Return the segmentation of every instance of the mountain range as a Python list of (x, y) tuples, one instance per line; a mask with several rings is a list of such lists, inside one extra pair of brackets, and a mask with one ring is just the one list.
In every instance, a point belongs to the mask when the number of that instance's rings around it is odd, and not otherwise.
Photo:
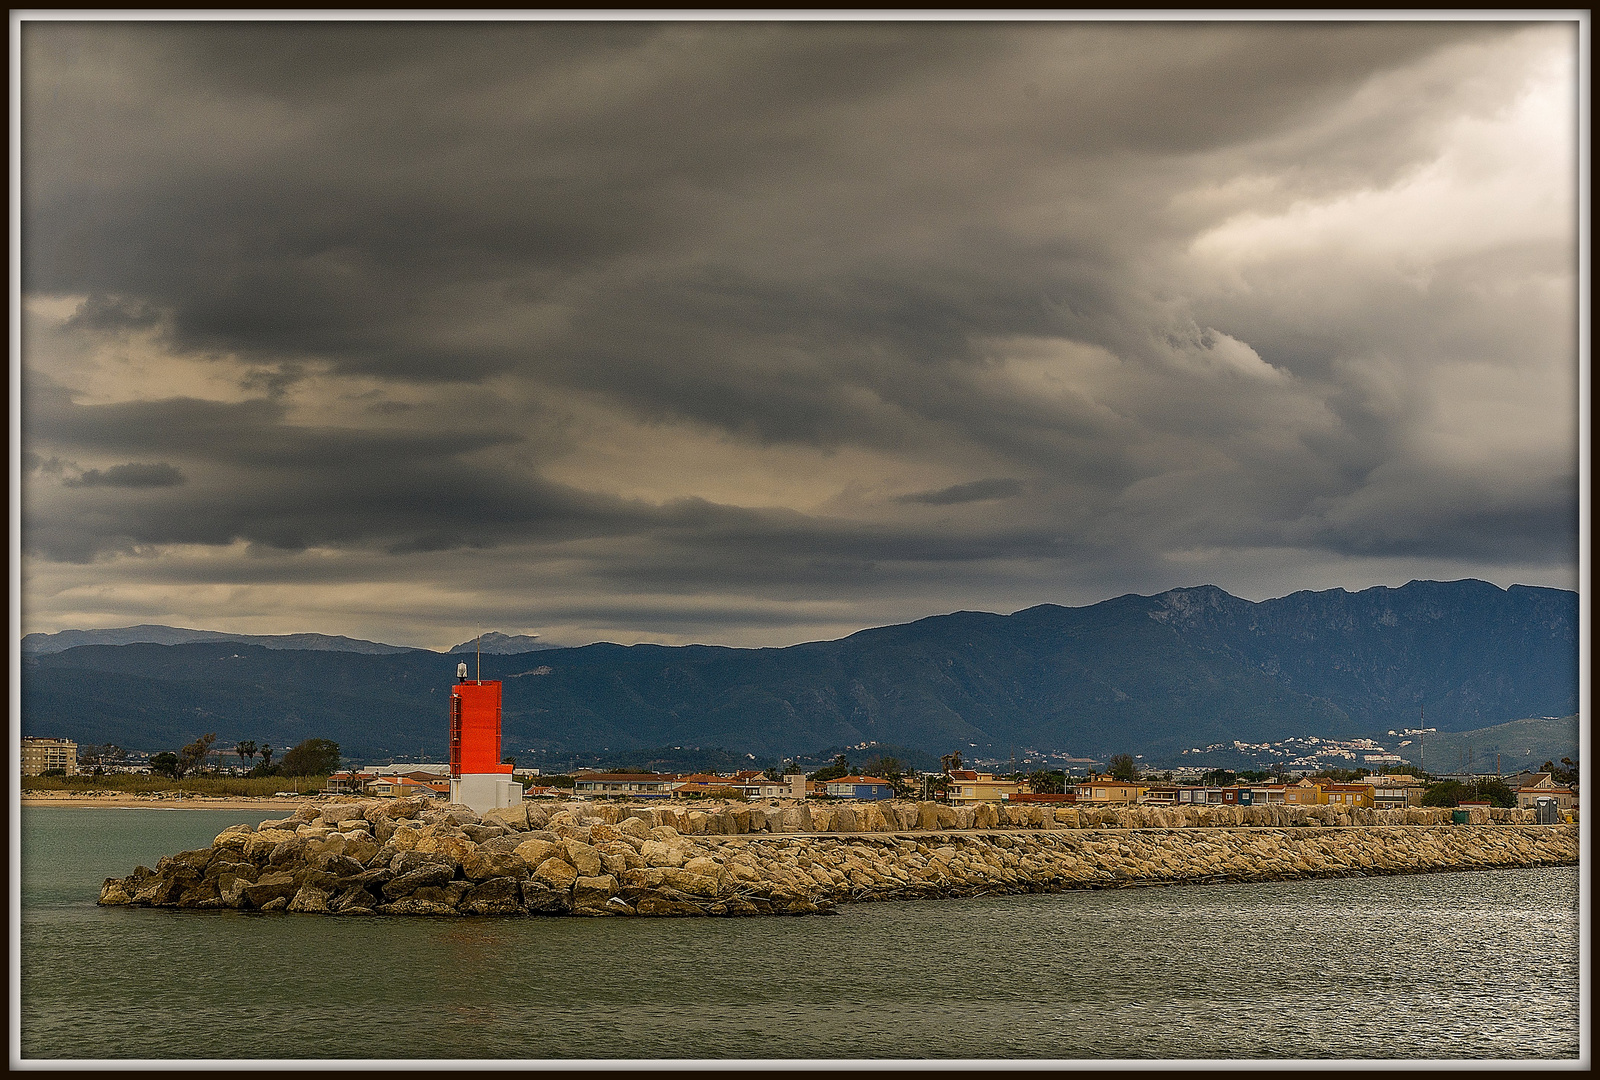
[[(937, 753), (975, 748), (1003, 756), (1006, 746), (1096, 756), (1132, 751), (1157, 760), (1189, 747), (1232, 739), (1260, 742), (1296, 735), (1347, 736), (1418, 724), (1455, 732), (1532, 716), (1567, 716), (1577, 711), (1577, 594), (1564, 590), (1463, 581), (1309, 592), (1254, 603), (1209, 586), (1124, 596), (1085, 607), (1038, 606), (1007, 615), (959, 612), (783, 648), (596, 644), (505, 653), (483, 650), (482, 677), (504, 680), (504, 746), (509, 754), (527, 750), (620, 752), (675, 745), (717, 747), (766, 759), (870, 741)], [(363, 642), (361, 650), (335, 650), (321, 635), (313, 649), (229, 637), (171, 643), (85, 644), (24, 655), (23, 732), (148, 749), (172, 748), (211, 730), (225, 746), (243, 738), (285, 746), (313, 736), (337, 740), (351, 758), (444, 754), (447, 700), (455, 656)]]

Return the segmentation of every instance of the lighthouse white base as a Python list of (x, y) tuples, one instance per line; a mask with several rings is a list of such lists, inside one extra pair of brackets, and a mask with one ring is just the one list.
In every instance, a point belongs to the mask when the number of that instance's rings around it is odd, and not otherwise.
[(495, 809), (519, 805), (523, 800), (523, 785), (512, 781), (507, 774), (466, 774), (450, 779), (450, 799), (452, 803), (464, 804), (479, 814)]

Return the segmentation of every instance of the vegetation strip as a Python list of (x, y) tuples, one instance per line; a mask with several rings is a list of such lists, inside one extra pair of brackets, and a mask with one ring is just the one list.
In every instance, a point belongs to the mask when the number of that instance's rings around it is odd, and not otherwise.
[[(717, 812), (613, 805), (519, 806), (478, 815), (459, 805), (430, 810), (425, 798), (310, 805), (284, 819), (231, 827), (206, 848), (171, 855), (102, 886), (100, 904), (329, 914), (460, 915), (717, 916), (824, 913), (841, 903), (1221, 881), (1251, 881), (1568, 864), (1578, 861), (1577, 825), (1528, 825), (1519, 811), (1484, 811), (1481, 824), (1439, 825), (1434, 810), (1305, 812), (1305, 824), (1285, 827), (1240, 808), (1188, 826), (1150, 823), (1151, 814), (1184, 819), (1184, 812), (1133, 808), (1075, 813), (1076, 829), (1034, 807), (951, 808), (934, 804), (726, 807)], [(828, 835), (830, 825), (890, 823), (899, 828)]]

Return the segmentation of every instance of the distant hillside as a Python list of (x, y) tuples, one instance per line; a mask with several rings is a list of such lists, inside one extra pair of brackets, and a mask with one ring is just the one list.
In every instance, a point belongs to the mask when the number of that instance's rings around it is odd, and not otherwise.
[[(962, 612), (781, 649), (599, 645), (482, 657), (483, 676), (505, 680), (505, 750), (617, 754), (666, 746), (714, 747), (768, 758), (878, 741), (936, 755), (960, 748), (971, 756), (1005, 757), (1011, 747), (1101, 757), (1123, 751), (1163, 757), (1188, 747), (1238, 739), (1257, 742), (1308, 734), (1333, 738), (1414, 725), (1423, 706), (1428, 724), (1447, 730), (1474, 729), (1519, 717), (1571, 715), (1577, 708), (1576, 593), (1463, 581), (1413, 583), (1398, 589), (1307, 592), (1254, 604), (1208, 586), (1145, 597), (1128, 595), (1079, 609), (1045, 605), (1008, 615)], [(446, 701), (456, 658), (414, 649), (384, 655), (286, 650), (213, 641), (178, 644), (89, 645), (26, 658), (23, 685), (23, 731), (147, 749), (176, 746), (203, 732), (282, 745), (314, 735), (338, 740), (350, 756), (443, 755)]]
[(51, 634), (36, 633), (23, 636), (21, 644), (22, 655), (39, 655), (59, 652), (85, 645), (122, 645), (140, 643), (170, 645), (197, 642), (240, 642), (281, 650), (333, 651), (380, 655), (419, 651), (406, 648), (346, 637), (308, 633), (285, 635), (246, 635), (215, 631), (195, 630), (148, 624), (125, 628), (92, 630), (66, 630)]
[(557, 647), (540, 641), (536, 635), (507, 635), (496, 632), (482, 634), (481, 639), (474, 638), (455, 646), (449, 650), (449, 655), (481, 653), (485, 655), (510, 655), (550, 649)]
[(1459, 771), (1494, 772), (1497, 765), (1502, 773), (1510, 774), (1525, 769), (1536, 769), (1545, 761), (1559, 762), (1564, 757), (1578, 760), (1579, 718), (1574, 714), (1563, 717), (1534, 717), (1467, 731), (1429, 734), (1419, 741), (1413, 735), (1411, 744), (1394, 751), (1411, 763), (1418, 764), (1435, 774)]

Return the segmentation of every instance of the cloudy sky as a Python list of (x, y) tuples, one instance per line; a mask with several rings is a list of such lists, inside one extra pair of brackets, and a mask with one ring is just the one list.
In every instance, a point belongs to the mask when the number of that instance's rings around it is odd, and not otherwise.
[(1576, 32), (1574, 24), (234, 23), (22, 24), (24, 632), (155, 623), (255, 633), (325, 632), (442, 649), (487, 628), (570, 644), (598, 640), (780, 645), (958, 609), (1005, 611), (1211, 582), (1254, 600), (1294, 591), (1464, 577), (1577, 587)]

